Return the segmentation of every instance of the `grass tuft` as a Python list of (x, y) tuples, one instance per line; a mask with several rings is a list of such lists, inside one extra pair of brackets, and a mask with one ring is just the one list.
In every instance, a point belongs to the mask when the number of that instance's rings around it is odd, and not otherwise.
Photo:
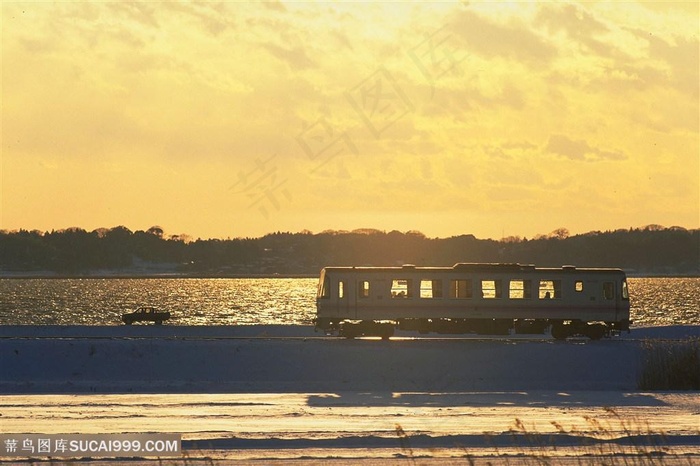
[(638, 378), (638, 388), (645, 390), (700, 390), (700, 338), (692, 338), (684, 340), (648, 340), (643, 343), (643, 358), (641, 373)]
[(548, 466), (559, 464), (568, 459), (567, 464), (576, 464), (580, 466), (598, 465), (615, 466), (692, 465), (694, 457), (676, 453), (668, 443), (665, 433), (652, 431), (648, 423), (635, 419), (624, 418), (613, 408), (605, 407), (599, 417), (583, 416), (586, 424), (583, 428), (572, 426), (569, 430), (555, 420), (551, 422), (557, 432), (550, 435), (538, 432), (534, 427), (528, 428), (522, 420), (517, 418), (510, 430), (516, 450), (503, 458), (501, 464), (534, 465)]

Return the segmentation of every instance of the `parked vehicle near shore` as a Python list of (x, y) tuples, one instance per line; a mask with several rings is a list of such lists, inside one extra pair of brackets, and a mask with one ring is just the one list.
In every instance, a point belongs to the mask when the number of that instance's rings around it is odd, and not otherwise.
[(122, 320), (126, 325), (130, 325), (136, 322), (153, 322), (157, 325), (161, 325), (165, 321), (171, 318), (170, 311), (163, 311), (157, 308), (150, 306), (142, 306), (132, 312), (123, 314), (122, 316)]
[(506, 335), (511, 333), (542, 334), (549, 330), (556, 340), (580, 335), (595, 339), (618, 334), (630, 327), (630, 302), (625, 273), (619, 268), (578, 268), (566, 265), (559, 268), (542, 268), (523, 264), (459, 263), (451, 267), (419, 267), (412, 265), (397, 267), (325, 267), (320, 274), (316, 303), (317, 311), (314, 322), (317, 329), (347, 337), (370, 336), (390, 337), (396, 328), (424, 333), (457, 334), (468, 333)]

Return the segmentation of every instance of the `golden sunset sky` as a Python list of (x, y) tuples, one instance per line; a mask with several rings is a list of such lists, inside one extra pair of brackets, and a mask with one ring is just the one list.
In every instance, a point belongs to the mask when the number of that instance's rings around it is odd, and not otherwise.
[(139, 231), (159, 224), (167, 233), (209, 238), (259, 236), (269, 232), (338, 229), (419, 230), (432, 238), (471, 233), (483, 239), (515, 235), (530, 237), (565, 226), (573, 233), (654, 225), (700, 227), (699, 2), (510, 2), (341, 2), (100, 3), (60, 2), (2, 2), (2, 189), (0, 229), (109, 228), (120, 225)]

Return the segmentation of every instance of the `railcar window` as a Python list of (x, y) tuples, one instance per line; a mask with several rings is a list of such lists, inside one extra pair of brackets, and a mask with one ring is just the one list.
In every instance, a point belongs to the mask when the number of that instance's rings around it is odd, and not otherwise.
[(604, 282), (603, 285), (603, 295), (604, 299), (609, 300), (613, 300), (614, 298), (614, 283), (610, 282)]
[(442, 298), (442, 280), (420, 280), (420, 298)]
[(501, 285), (501, 280), (482, 280), (481, 283), (482, 298), (489, 299), (501, 298), (502, 294)]
[(358, 292), (358, 296), (361, 298), (369, 298), (370, 294), (370, 282), (368, 281), (360, 281), (359, 283)]
[(339, 281), (338, 284), (338, 298), (342, 299), (343, 297), (344, 299), (344, 283), (343, 281)]
[(627, 285), (627, 283), (624, 279), (622, 282), (622, 299), (627, 300), (629, 299), (629, 293)]
[(574, 288), (576, 292), (583, 292), (584, 287), (583, 285), (583, 281), (577, 281), (575, 282), (575, 286)]
[(392, 282), (391, 294), (392, 298), (408, 298), (412, 297), (412, 279), (393, 279)]
[(509, 286), (509, 299), (531, 299), (531, 280), (511, 280)]
[(460, 279), (456, 280), (450, 280), (450, 298), (467, 299), (472, 298), (472, 281), (467, 279)]
[(539, 299), (561, 299), (561, 280), (540, 280), (539, 285)]

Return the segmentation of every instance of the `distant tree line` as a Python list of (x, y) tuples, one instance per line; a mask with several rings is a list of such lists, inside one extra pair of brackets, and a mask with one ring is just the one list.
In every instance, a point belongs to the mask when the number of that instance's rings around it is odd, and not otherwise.
[(241, 274), (315, 274), (326, 265), (382, 266), (409, 263), (420, 265), (451, 265), (458, 262), (515, 262), (535, 264), (539, 266), (559, 266), (563, 265), (620, 267), (632, 272), (651, 274), (700, 274), (700, 230), (690, 230), (680, 227), (665, 228), (658, 225), (650, 225), (645, 227), (603, 232), (597, 231), (571, 236), (565, 228), (530, 239), (511, 236), (500, 240), (478, 239), (471, 234), (445, 238), (429, 238), (417, 231), (402, 232), (367, 229), (360, 230), (288, 233), (278, 232), (255, 238), (193, 240), (185, 236), (167, 236), (161, 227), (155, 226), (143, 231), (132, 231), (123, 226), (91, 231), (76, 228), (47, 232), (21, 230), (17, 231), (0, 231), (0, 271), (5, 273), (48, 272), (65, 275), (109, 273), (140, 274), (174, 273), (189, 275), (227, 276)]

